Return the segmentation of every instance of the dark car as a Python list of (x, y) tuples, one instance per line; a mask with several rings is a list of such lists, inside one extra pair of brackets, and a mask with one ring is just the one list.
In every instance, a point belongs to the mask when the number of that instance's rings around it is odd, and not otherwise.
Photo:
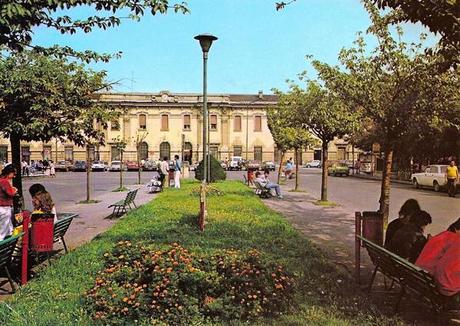
[(264, 161), (262, 164), (262, 170), (275, 171), (276, 167), (274, 162), (272, 161)]
[(86, 171), (87, 167), (87, 165), (85, 161), (84, 161), (79, 160), (75, 161), (73, 168), (73, 171)]

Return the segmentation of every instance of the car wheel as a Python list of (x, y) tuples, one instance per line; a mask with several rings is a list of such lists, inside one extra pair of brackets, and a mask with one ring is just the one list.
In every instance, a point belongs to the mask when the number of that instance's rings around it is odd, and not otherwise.
[(413, 180), (413, 184), (417, 190), (418, 188), (419, 190), (420, 186), (416, 178), (414, 178)]
[(439, 192), (440, 190), (440, 186), (438, 182), (436, 181), (433, 182), (433, 187), (435, 192)]

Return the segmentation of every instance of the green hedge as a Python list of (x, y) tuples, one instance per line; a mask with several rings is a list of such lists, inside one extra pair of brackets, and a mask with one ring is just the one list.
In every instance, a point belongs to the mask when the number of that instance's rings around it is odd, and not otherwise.
[[(97, 275), (104, 267), (104, 254), (112, 252), (119, 242), (128, 240), (134, 244), (164, 247), (176, 243), (199, 255), (214, 255), (222, 250), (235, 249), (242, 251), (256, 250), (270, 262), (284, 266), (296, 279), (296, 289), (291, 310), (279, 317), (255, 320), (250, 323), (264, 325), (322, 325), (326, 324), (393, 325), (399, 321), (384, 317), (355, 288), (349, 275), (338, 272), (334, 264), (328, 263), (317, 249), (278, 214), (268, 209), (252, 191), (241, 183), (234, 181), (220, 182), (215, 185), (225, 194), (208, 197), (209, 216), (204, 234), (198, 230), (196, 224), (199, 201), (192, 193), (199, 183), (185, 181), (181, 190), (166, 189), (153, 201), (130, 213), (109, 230), (92, 241), (63, 256), (44, 269), (37, 279), (31, 282), (5, 302), (0, 302), (0, 321), (2, 325), (95, 325), (94, 321), (84, 306), (86, 292), (94, 287)], [(195, 324), (208, 324), (207, 320), (197, 320)], [(149, 323), (141, 320), (140, 325)]]
[[(207, 155), (208, 159), (210, 159), (211, 160), (210, 165), (211, 165), (210, 176), (210, 182), (222, 181), (226, 179), (226, 173), (222, 167), (219, 161), (215, 159), (212, 155)], [(203, 160), (202, 160), (197, 167), (195, 173), (195, 179), (199, 181), (203, 180), (204, 167)]]

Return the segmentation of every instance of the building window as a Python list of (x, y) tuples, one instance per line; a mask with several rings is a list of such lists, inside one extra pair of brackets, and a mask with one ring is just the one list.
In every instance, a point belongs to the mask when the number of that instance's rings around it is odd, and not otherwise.
[(218, 146), (216, 145), (210, 145), (209, 149), (210, 155), (212, 155), (214, 158), (218, 160), (219, 159), (218, 150)]
[(254, 149), (254, 160), (261, 161), (262, 161), (262, 147), (260, 146), (255, 146)]
[(255, 116), (254, 119), (254, 130), (255, 132), (259, 132), (262, 131), (262, 121), (261, 116)]
[(120, 129), (120, 124), (118, 118), (117, 119), (113, 119), (111, 122), (111, 130), (114, 131), (119, 131)]
[(241, 131), (242, 127), (242, 117), (240, 116), (235, 116), (234, 119), (234, 131), (238, 131), (237, 132)]
[(191, 130), (191, 116), (189, 114), (185, 114), (184, 116), (183, 114), (183, 130)]
[(192, 144), (189, 142), (185, 142), (184, 144), (183, 157), (183, 161), (189, 161), (187, 162), (191, 163), (192, 157)]
[(21, 146), (21, 158), (23, 161), (30, 162), (30, 157), (31, 155), (30, 151), (30, 147), (28, 146)]
[(117, 160), (121, 160), (121, 153), (119, 148), (115, 145), (114, 145), (112, 146), (111, 147), (111, 160), (113, 161)]
[(43, 160), (50, 160), (51, 158), (52, 151), (51, 146), (43, 146), (43, 151), (42, 156), (43, 154)]
[(145, 142), (140, 142), (139, 145), (138, 150), (139, 160), (146, 160), (148, 157), (148, 144)]
[(170, 157), (170, 144), (167, 142), (162, 142), (160, 145), (160, 158), (161, 160), (166, 157), (169, 161)]
[(242, 156), (242, 146), (234, 146), (233, 149), (233, 156)]
[(93, 145), (88, 145), (87, 148), (87, 158), (89, 162), (91, 162), (95, 160), (95, 146)]
[(210, 130), (217, 130), (217, 115), (213, 114), (211, 115), (210, 116), (210, 122), (209, 120), (210, 126)]
[(73, 162), (73, 146), (65, 146), (64, 149), (64, 156), (66, 161)]
[(169, 118), (167, 114), (162, 114), (161, 117), (161, 131), (168, 131), (169, 129), (169, 123), (168, 118)]
[(8, 160), (8, 146), (2, 146), (4, 145), (0, 146), (0, 161), (3, 162), (7, 162)]
[(146, 128), (146, 115), (144, 114), (140, 114), (139, 117), (139, 129), (141, 129), (145, 130)]

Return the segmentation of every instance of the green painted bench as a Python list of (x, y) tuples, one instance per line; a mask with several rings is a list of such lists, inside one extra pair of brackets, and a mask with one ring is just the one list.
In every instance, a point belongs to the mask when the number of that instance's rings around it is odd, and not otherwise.
[(119, 201), (115, 203), (108, 206), (108, 208), (109, 208), (113, 207), (113, 211), (111, 215), (112, 217), (121, 215), (122, 214), (128, 212), (127, 208), (132, 209), (134, 208), (130, 205), (133, 205), (135, 209), (137, 207), (134, 201), (137, 195), (138, 189), (136, 189), (128, 192), (125, 198), (125, 199)]
[(256, 194), (261, 198), (271, 198), (272, 196), (270, 189), (268, 189), (264, 187), (256, 180), (253, 181), (253, 182), (256, 188), (255, 189), (255, 194)]
[(74, 213), (58, 213), (57, 217), (58, 221), (54, 223), (53, 239), (54, 243), (61, 241), (63, 245), (65, 252), (68, 253), (68, 249), (65, 242), (64, 237), (73, 219), (74, 218), (78, 216), (78, 214)]
[(16, 287), (17, 287), (11, 276), (9, 269), (11, 262), (12, 264), (13, 252), (15, 251), (16, 245), (18, 241), (22, 236), (22, 234), (20, 234), (0, 241), (0, 267), (4, 270), (11, 285), (12, 290), (15, 291)]
[(449, 302), (450, 298), (439, 293), (433, 277), (425, 270), (411, 263), (405, 259), (372, 242), (361, 236), (357, 235), (367, 250), (371, 260), (375, 267), (367, 290), (370, 292), (378, 270), (392, 281), (400, 285), (400, 290), (395, 307), (396, 312), (399, 308), (400, 302), (404, 296), (413, 293), (415, 297), (423, 300), (430, 304), (436, 312), (441, 312)]

